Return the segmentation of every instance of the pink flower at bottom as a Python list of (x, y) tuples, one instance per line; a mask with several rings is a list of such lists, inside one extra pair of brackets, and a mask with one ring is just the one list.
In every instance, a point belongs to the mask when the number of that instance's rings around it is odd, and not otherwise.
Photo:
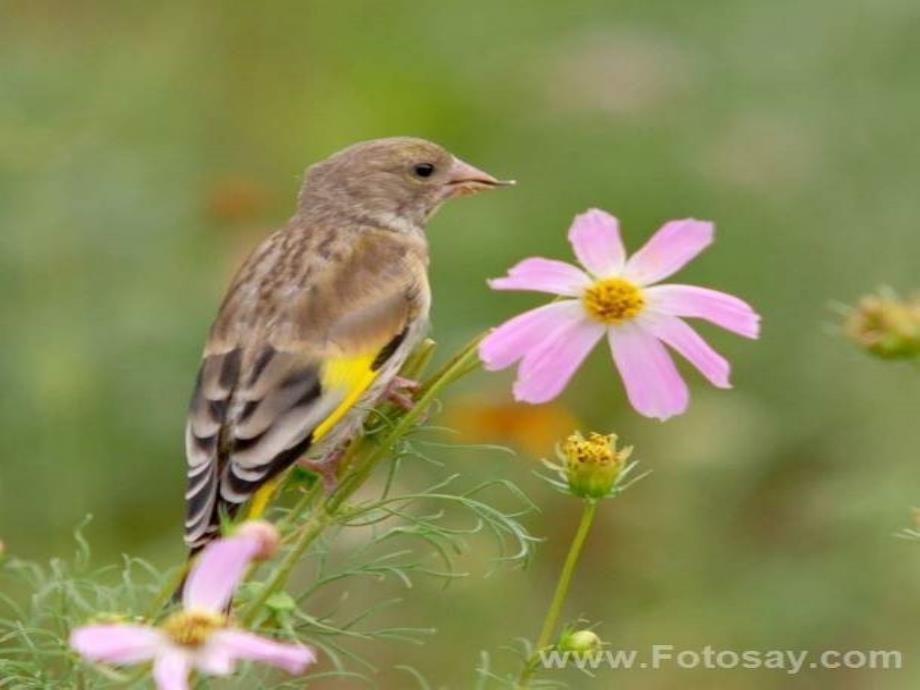
[(233, 673), (238, 660), (260, 661), (279, 667), (293, 674), (301, 673), (316, 660), (315, 651), (302, 645), (282, 643), (232, 627), (224, 612), (250, 563), (264, 547), (263, 540), (243, 529), (235, 536), (213, 542), (202, 552), (191, 571), (183, 591), (183, 608), (169, 616), (160, 627), (126, 624), (97, 624), (74, 629), (70, 639), (70, 646), (87, 660), (126, 665), (153, 661), (153, 678), (159, 690), (188, 690), (188, 675), (196, 669), (208, 675), (225, 676)]
[(496, 370), (519, 364), (513, 391), (516, 400), (543, 404), (558, 395), (599, 340), (606, 337), (632, 406), (643, 415), (663, 420), (687, 410), (689, 391), (666, 348), (670, 348), (692, 363), (715, 387), (729, 388), (730, 365), (683, 319), (696, 317), (748, 338), (758, 338), (760, 317), (747, 303), (731, 295), (706, 288), (674, 284), (655, 284), (679, 270), (712, 242), (714, 231), (712, 223), (690, 219), (667, 222), (635, 255), (627, 259), (616, 217), (594, 208), (576, 217), (568, 236), (582, 268), (561, 261), (537, 257), (525, 259), (510, 269), (507, 276), (489, 281), (495, 290), (527, 290), (555, 294), (563, 299), (518, 315), (495, 329), (480, 343), (479, 354), (487, 369)]

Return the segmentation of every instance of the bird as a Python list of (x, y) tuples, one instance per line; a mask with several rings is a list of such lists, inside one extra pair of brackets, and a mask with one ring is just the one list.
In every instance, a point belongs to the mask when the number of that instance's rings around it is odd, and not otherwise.
[(385, 395), (410, 353), (426, 335), (431, 302), (426, 224), (446, 200), (512, 184), (477, 169), (433, 142), (413, 137), (393, 137), (356, 143), (307, 168), (293, 217), (254, 249), (232, 279), (208, 334), (188, 412), (185, 435), (187, 469), (184, 541), (192, 556), (220, 535), (221, 516), (234, 517), (248, 501), (250, 515), (261, 512), (285, 470), (300, 459), (316, 467), (328, 466), (361, 428), (370, 409)]

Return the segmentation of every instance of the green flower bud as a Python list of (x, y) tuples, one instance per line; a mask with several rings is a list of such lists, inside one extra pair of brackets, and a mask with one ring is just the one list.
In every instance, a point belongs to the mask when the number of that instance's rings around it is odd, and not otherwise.
[(609, 495), (627, 460), (633, 451), (631, 446), (618, 451), (616, 447), (617, 438), (615, 434), (603, 435), (592, 431), (586, 439), (580, 432), (576, 432), (566, 439), (558, 453), (563, 463), (563, 473), (573, 494), (585, 498), (599, 499)]
[(297, 603), (291, 595), (286, 592), (277, 592), (268, 597), (265, 604), (268, 608), (275, 612), (295, 612), (298, 608)]
[(603, 644), (599, 636), (593, 631), (589, 629), (583, 629), (578, 631), (564, 632), (560, 639), (558, 646), (558, 650), (584, 654), (590, 654), (595, 653), (601, 650)]
[(884, 291), (879, 294), (866, 296), (848, 313), (844, 326), (846, 334), (863, 349), (879, 357), (886, 359), (907, 359), (920, 357), (920, 297), (902, 299), (890, 291)]

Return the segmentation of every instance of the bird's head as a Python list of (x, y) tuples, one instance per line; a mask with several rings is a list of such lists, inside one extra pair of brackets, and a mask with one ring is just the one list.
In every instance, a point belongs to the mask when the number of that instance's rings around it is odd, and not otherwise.
[(363, 142), (351, 146), (308, 168), (300, 200), (301, 211), (318, 208), (346, 213), (347, 217), (360, 218), (400, 230), (410, 230), (422, 227), (443, 202), (451, 198), (472, 194), (488, 189), (515, 184), (510, 181), (501, 181), (454, 156), (441, 146), (422, 139), (405, 137), (394, 137)]

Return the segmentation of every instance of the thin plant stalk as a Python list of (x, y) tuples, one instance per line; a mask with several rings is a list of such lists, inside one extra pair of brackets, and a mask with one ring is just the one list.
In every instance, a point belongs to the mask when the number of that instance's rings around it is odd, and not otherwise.
[(583, 510), (580, 521), (567, 555), (533, 653), (523, 666), (516, 685), (517, 690), (527, 690), (540, 662), (539, 653), (549, 647), (553, 633), (557, 626), (565, 600), (569, 591), (576, 566), (597, 511), (597, 500), (586, 499), (583, 503)]

